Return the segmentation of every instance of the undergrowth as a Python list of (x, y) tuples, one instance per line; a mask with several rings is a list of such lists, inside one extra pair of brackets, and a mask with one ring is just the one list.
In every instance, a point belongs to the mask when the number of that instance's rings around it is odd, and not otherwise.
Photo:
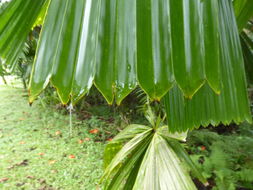
[[(139, 96), (139, 100), (133, 98), (138, 92), (131, 94), (118, 108), (116, 105), (108, 106), (99, 93), (94, 89), (90, 92), (89, 96), (82, 100), (75, 107), (73, 111), (73, 129), (71, 130), (69, 126), (69, 113), (66, 107), (59, 104), (59, 100), (55, 91), (49, 87), (40, 97), (31, 108), (28, 106), (26, 93), (21, 89), (15, 89), (8, 87), (0, 86), (1, 99), (0, 106), (0, 189), (8, 190), (23, 189), (39, 189), (43, 190), (66, 189), (96, 189), (99, 187), (98, 182), (103, 170), (103, 163), (102, 159), (105, 142), (109, 141), (126, 126), (132, 123), (146, 124), (144, 117), (141, 112), (144, 107), (140, 107), (141, 103), (145, 97)], [(253, 129), (251, 125), (242, 124), (241, 126), (231, 125), (227, 127), (222, 126), (215, 128), (201, 129), (190, 132), (185, 147), (209, 184), (204, 186), (195, 181), (200, 190), (210, 189), (217, 190), (248, 190), (253, 189)]]
[(253, 189), (253, 127), (250, 125), (244, 124), (238, 127), (233, 126), (227, 127), (230, 132), (225, 132), (222, 134), (218, 134), (214, 128), (210, 129), (202, 129), (193, 131), (189, 133), (187, 144), (187, 148), (192, 158), (199, 168), (202, 173), (209, 182), (209, 186), (205, 187), (200, 187), (200, 189), (227, 190), (239, 190)]

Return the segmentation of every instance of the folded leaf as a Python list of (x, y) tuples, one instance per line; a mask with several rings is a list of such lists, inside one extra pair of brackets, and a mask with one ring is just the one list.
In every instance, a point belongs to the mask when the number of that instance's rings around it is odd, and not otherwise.
[(97, 88), (101, 91), (103, 95), (106, 99), (109, 104), (112, 104), (115, 97), (117, 104), (120, 104), (123, 99), (135, 88), (137, 84), (136, 77), (136, 23), (135, 19), (136, 2), (135, 0), (120, 1), (116, 0), (108, 0), (106, 1), (102, 1), (100, 13), (101, 15), (99, 25), (99, 35), (97, 51), (96, 58), (96, 69), (95, 84)]
[(195, 93), (200, 89), (205, 82), (206, 78), (210, 85), (218, 94), (220, 90), (219, 79), (219, 48), (218, 37), (219, 37), (218, 28), (219, 24), (218, 19), (218, 5), (217, 0), (202, 1), (200, 0), (180, 0), (178, 1), (170, 1), (171, 28), (172, 32), (172, 39), (173, 63), (175, 78), (179, 87), (187, 98), (192, 98)]
[(115, 137), (114, 137), (113, 141), (109, 142), (106, 146), (104, 153), (104, 164), (105, 168), (107, 167), (115, 156), (127, 141), (129, 141), (139, 134), (147, 131), (152, 129), (150, 127), (141, 125), (136, 125), (132, 124), (134, 125), (130, 125), (122, 131)]
[(56, 89), (64, 105), (71, 99), (75, 104), (90, 88), (93, 81), (110, 105), (115, 100), (118, 105), (137, 85), (137, 76), (139, 84), (151, 99), (160, 100), (174, 84), (174, 74), (177, 83), (182, 90), (185, 96), (191, 98), (206, 81), (216, 93), (220, 93), (220, 62), (218, 8), (217, 0), (206, 1), (198, 0), (184, 0), (174, 1), (170, 0), (154, 1), (150, 0), (138, 1), (133, 0), (125, 1), (121, 0), (95, 1), (86, 0), (78, 2), (66, 1), (62, 3), (57, 0), (51, 0), (47, 13), (41, 36), (33, 71), (30, 88), (30, 101), (33, 101), (51, 80)]
[(141, 165), (139, 169), (139, 172), (134, 185), (133, 190), (147, 189), (152, 190), (195, 190), (196, 188), (189, 175), (186, 170), (182, 166), (182, 164), (173, 150), (167, 143), (165, 139), (164, 139), (158, 135), (154, 135), (154, 136), (144, 157)]
[(170, 6), (169, 4), (170, 0), (155, 1), (151, 0), (137, 0), (137, 64), (138, 78), (139, 84), (143, 89), (152, 99), (156, 99), (160, 100), (167, 92), (171, 88), (174, 81), (174, 76), (173, 72), (172, 59), (171, 31), (170, 26)]
[[(56, 88), (63, 104), (67, 104), (72, 94), (73, 102), (80, 98), (84, 93), (88, 91), (92, 84), (94, 75), (95, 57), (94, 59), (96, 45), (97, 23), (99, 15), (97, 11), (99, 11), (100, 1), (93, 1), (89, 0), (85, 1), (72, 1), (68, 0), (63, 2), (59, 0), (51, 0), (42, 30), (34, 65), (30, 86), (30, 101), (32, 102), (45, 87), (51, 78), (52, 83)], [(88, 38), (88, 35), (93, 35), (93, 38)], [(92, 8), (93, 12), (90, 11)]]
[(88, 92), (92, 85), (95, 76), (96, 54), (97, 43), (98, 31), (98, 25), (100, 13), (99, 11), (101, 2), (100, 0), (94, 1), (90, 0), (86, 0), (86, 4), (84, 9), (81, 27), (81, 30), (79, 38), (79, 45), (78, 54), (76, 57), (76, 66), (75, 71), (73, 75), (72, 89), (71, 94), (73, 103), (75, 103), (83, 96)]
[(135, 137), (125, 144), (125, 145), (117, 154), (112, 160), (109, 165), (106, 169), (103, 176), (102, 177), (102, 181), (106, 181), (105, 188), (106, 189), (110, 190), (114, 189), (116, 190), (120, 189), (126, 185), (127, 184), (121, 183), (128, 178), (132, 170), (134, 165), (140, 164), (139, 162), (140, 158), (142, 160), (143, 155), (145, 152), (152, 138), (152, 129), (149, 129), (142, 133), (137, 134)]
[(219, 1), (220, 10), (220, 30), (221, 38), (220, 36), (221, 56), (221, 73), (222, 77), (221, 79), (222, 87), (220, 95), (217, 95), (206, 85), (198, 91), (192, 100), (185, 99), (179, 88), (175, 86), (168, 94), (165, 98), (169, 129), (172, 132), (181, 132), (201, 126), (208, 126), (209, 124), (218, 125), (221, 123), (228, 124), (234, 121), (234, 122), (239, 123), (245, 121), (251, 122), (251, 116), (249, 108), (249, 103), (247, 95), (246, 85), (242, 53), (235, 18), (233, 14), (233, 8), (230, 1)]

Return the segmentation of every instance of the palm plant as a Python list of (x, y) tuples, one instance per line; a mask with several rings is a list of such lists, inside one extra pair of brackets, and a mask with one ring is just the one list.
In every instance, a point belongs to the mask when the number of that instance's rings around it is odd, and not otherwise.
[(23, 86), (26, 90), (29, 83), (30, 76), (32, 68), (32, 64), (34, 59), (37, 43), (38, 38), (37, 40), (38, 33), (40, 30), (40, 28), (34, 28), (32, 32), (30, 33), (28, 38), (25, 43), (24, 47), (17, 61), (16, 65), (11, 73), (13, 74), (22, 80)]
[(146, 117), (150, 124), (150, 126), (139, 125), (135, 124), (130, 125), (115, 137), (112, 141), (107, 144), (104, 155), (105, 172), (101, 180), (104, 181), (104, 189), (161, 189), (196, 189), (189, 175), (190, 170), (194, 176), (206, 184), (206, 180), (198, 171), (196, 167), (189, 157), (180, 143), (185, 141), (187, 133), (180, 134), (176, 133), (173, 134), (168, 131), (168, 126), (163, 125), (163, 119), (156, 116), (149, 105), (145, 113)]
[[(138, 84), (152, 100), (165, 100), (167, 116), (168, 127), (160, 127), (160, 122), (152, 122), (152, 127), (140, 126), (130, 126), (112, 142), (120, 145), (129, 140), (112, 160), (105, 171), (106, 187), (110, 189), (196, 189), (181, 165), (181, 161), (190, 161), (179, 158), (185, 156), (172, 133), (183, 132), (200, 126), (217, 125), (221, 122), (227, 124), (233, 121), (237, 123), (245, 121), (251, 122), (242, 53), (237, 25), (231, 0), (90, 0), (71, 1), (51, 0), (13, 0), (0, 16), (0, 56), (5, 59), (5, 64), (10, 66), (16, 61), (25, 42), (26, 37), (39, 15), (46, 15), (44, 20), (29, 87), (30, 97), (32, 103), (50, 81), (55, 87), (63, 104), (74, 104), (87, 93), (93, 84), (97, 87), (110, 105), (115, 101), (118, 105)], [(239, 29), (243, 28), (252, 14), (252, 0), (234, 0)]]

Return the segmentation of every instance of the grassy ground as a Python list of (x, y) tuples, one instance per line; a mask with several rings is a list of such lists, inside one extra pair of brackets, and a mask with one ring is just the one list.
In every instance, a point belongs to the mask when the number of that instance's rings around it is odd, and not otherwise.
[(98, 188), (98, 182), (102, 172), (102, 157), (104, 144), (100, 142), (94, 142), (94, 134), (90, 134), (85, 126), (80, 124), (74, 119), (73, 135), (70, 138), (69, 127), (69, 117), (52, 111), (51, 109), (44, 108), (37, 102), (31, 107), (29, 107), (25, 93), (22, 89), (16, 89), (0, 85), (0, 189), (6, 190), (25, 189), (31, 189), (50, 190), (57, 189), (72, 190), (85, 189), (90, 190)]

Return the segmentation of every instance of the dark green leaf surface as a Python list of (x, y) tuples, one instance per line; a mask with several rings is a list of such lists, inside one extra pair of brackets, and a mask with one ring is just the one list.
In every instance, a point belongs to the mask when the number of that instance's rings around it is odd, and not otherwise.
[(27, 38), (27, 36), (30, 31), (40, 12), (40, 11), (47, 1), (48, 0), (24, 0), (26, 1), (18, 0), (14, 0), (9, 3), (7, 8), (0, 14), (0, 56), (5, 59), (5, 64), (13, 66), (19, 55)]
[[(60, 32), (52, 31), (57, 33), (55, 34), (59, 34), (56, 38), (56, 47), (52, 49), (56, 52), (51, 52), (53, 55), (52, 59), (53, 66), (51, 72), (51, 82), (57, 89), (62, 102), (66, 104), (70, 98), (69, 95), (71, 91), (72, 80), (75, 67), (76, 53), (78, 49), (78, 43), (81, 26), (83, 9), (84, 9), (84, 1), (77, 1), (67, 0), (63, 2), (61, 1), (52, 1), (51, 7), (58, 7), (62, 6), (59, 12), (55, 11), (57, 13), (64, 13), (61, 15), (54, 15), (57, 17), (61, 17), (62, 19), (58, 28)], [(51, 21), (54, 19), (48, 19)], [(45, 29), (49, 27), (45, 27)], [(73, 49), (70, 51), (68, 50)]]
[[(38, 49), (35, 60), (30, 87), (30, 100), (32, 101), (33, 97), (41, 92), (41, 91), (47, 84), (52, 75), (57, 69), (60, 63), (60, 56), (62, 52), (61, 48), (64, 42), (68, 43), (72, 41), (68, 39), (63, 42), (61, 39), (65, 34), (67, 35), (71, 33), (71, 29), (67, 30), (67, 25), (65, 21), (67, 19), (74, 16), (72, 11), (67, 9), (70, 5), (69, 0), (62, 2), (59, 0), (51, 0), (48, 10), (48, 14), (45, 20), (44, 27), (43, 25), (42, 33), (38, 47)], [(59, 73), (57, 74), (67, 78), (64, 80), (67, 85), (71, 84), (70, 78), (73, 70), (73, 54), (72, 52), (71, 62), (67, 65), (64, 59), (63, 68), (59, 68), (64, 72), (67, 68), (65, 67), (70, 67), (70, 73), (69, 71), (65, 77), (65, 73)], [(58, 92), (63, 103), (65, 103), (65, 97), (61, 97), (62, 92)], [(59, 81), (54, 73), (54, 82), (61, 82), (59, 78)], [(59, 90), (66, 92), (67, 88)], [(66, 52), (66, 58), (70, 52)], [(65, 44), (66, 46), (71, 44)], [(67, 87), (69, 91), (70, 87)], [(68, 97), (68, 94), (64, 95)], [(75, 36), (72, 37), (75, 38)]]
[[(114, 0), (102, 1), (93, 1), (89, 0), (77, 2), (68, 1), (61, 3), (57, 0), (52, 0), (49, 6), (48, 13), (43, 28), (38, 51), (35, 62), (30, 88), (30, 101), (33, 101), (38, 94), (43, 90), (50, 80), (57, 89), (59, 95), (63, 103), (67, 104), (71, 96), (74, 103), (88, 91), (93, 83), (94, 77), (96, 85), (110, 104), (114, 101), (114, 95), (118, 105), (125, 96), (129, 94), (136, 86), (136, 71), (135, 67), (136, 61), (135, 55), (136, 51), (135, 38), (135, 10), (131, 16), (127, 14), (136, 8), (135, 1), (119, 1)], [(57, 25), (53, 24), (57, 21)]]
[[(94, 75), (94, 52), (95, 52), (97, 21), (99, 16), (97, 11), (99, 10), (99, 1), (94, 1), (89, 0), (85, 1), (72, 1), (68, 0), (63, 3), (59, 0), (51, 0), (48, 10), (48, 13), (44, 24), (34, 65), (32, 78), (30, 86), (30, 101), (33, 101), (38, 94), (42, 91), (51, 79), (53, 85), (56, 87), (61, 100), (65, 104), (69, 102), (71, 90), (74, 101), (84, 94), (91, 87)], [(94, 35), (93, 39), (87, 39), (89, 34)], [(91, 23), (88, 28), (85, 26), (89, 23)], [(93, 12), (89, 11), (93, 8)], [(89, 64), (85, 64), (87, 60)]]
[(161, 97), (165, 95), (172, 86), (174, 79), (172, 61), (171, 33), (170, 29), (169, 0), (156, 1), (150, 0), (137, 0), (137, 67), (139, 84), (143, 89), (152, 99), (156, 99), (160, 100)]
[(108, 0), (106, 1), (102, 1), (101, 6), (100, 14), (101, 14), (99, 25), (99, 32), (97, 52), (96, 59), (96, 72), (95, 83), (96, 87), (100, 90), (106, 99), (109, 104), (113, 104), (114, 96), (118, 105), (136, 86), (136, 39), (136, 23), (135, 18), (136, 1), (134, 0), (122, 1), (124, 0)]
[(98, 31), (98, 26), (100, 11), (100, 5), (101, 1), (99, 0), (95, 1), (89, 0), (86, 3), (85, 8), (83, 14), (82, 26), (81, 32), (79, 38), (79, 45), (78, 54), (76, 58), (76, 64), (75, 73), (73, 74), (72, 93), (71, 92), (73, 103), (77, 102), (80, 98), (88, 92), (92, 85), (95, 74), (96, 54), (97, 41)]
[(253, 4), (252, 0), (234, 0), (233, 5), (234, 3), (235, 15), (237, 19), (237, 23), (240, 33), (242, 30), (246, 25), (248, 21), (253, 15)]
[(236, 22), (233, 16), (232, 5), (229, 1), (219, 1), (221, 11), (220, 12), (220, 32), (221, 36), (220, 40), (221, 50), (221, 72), (222, 76), (221, 80), (222, 84), (221, 94), (218, 96), (206, 85), (198, 91), (192, 100), (186, 100), (178, 87), (174, 87), (165, 98), (166, 103), (169, 126), (170, 131), (174, 132), (177, 131), (185, 131), (192, 128), (201, 126), (208, 126), (209, 124), (216, 125), (221, 123), (228, 124), (233, 121), (237, 123), (245, 121), (251, 122), (251, 116), (249, 108), (249, 104), (247, 94), (243, 60), (238, 33), (237, 30)]
[[(87, 93), (93, 82), (111, 105), (115, 99), (118, 104), (137, 86), (137, 77), (140, 85), (152, 99), (160, 99), (175, 83), (170, 95), (168, 114), (170, 124), (175, 121), (173, 130), (182, 130), (203, 124), (223, 122), (228, 123), (233, 120), (237, 122), (245, 119), (250, 120), (248, 110), (242, 56), (231, 1), (204, 0), (163, 0), (159, 1), (145, 0), (120, 0), (94, 1), (90, 0), (76, 1), (67, 0), (63, 2), (59, 0), (51, 0), (47, 12), (41, 35), (30, 84), (30, 101), (34, 100), (50, 81), (56, 87), (62, 103), (67, 104), (70, 100), (74, 103)], [(22, 24), (19, 29), (16, 25), (39, 12), (44, 3), (34, 5), (36, 1), (26, 1), (22, 4), (19, 0), (15, 0), (0, 16), (5, 21), (0, 23), (0, 36), (4, 35), (0, 40), (0, 47), (6, 55), (17, 55), (16, 50), (22, 45), (16, 35), (21, 35), (28, 30), (27, 24)], [(15, 45), (14, 53), (8, 48)], [(26, 14), (19, 10), (27, 10), (29, 4), (29, 9)], [(11, 34), (13, 40), (7, 43)], [(184, 97), (194, 99), (185, 101)], [(34, 22), (30, 19), (28, 25)], [(178, 123), (177, 118), (183, 119)], [(214, 95), (221, 93), (221, 97)]]
[(147, 0), (145, 1), (137, 1), (137, 69), (139, 84), (152, 99), (159, 99), (172, 87), (174, 80), (174, 72), (177, 83), (187, 97), (191, 98), (198, 89), (207, 81), (216, 93), (220, 93), (220, 87), (219, 80), (220, 76), (219, 67), (219, 59), (218, 4), (218, 0), (204, 1), (197, 0), (177, 1), (172, 1), (168, 0), (158, 1)]
[(204, 27), (203, 32), (204, 30), (205, 60), (205, 66), (206, 78), (211, 88), (218, 94), (219, 94), (221, 90), (220, 81), (221, 77), (220, 76), (220, 56), (221, 50), (220, 52), (219, 37), (219, 19), (218, 14), (219, 16), (218, 1), (216, 0), (205, 0), (203, 6), (203, 20)]
[(140, 85), (150, 98), (160, 100), (174, 84), (174, 71), (177, 83), (183, 91), (185, 96), (191, 98), (198, 89), (207, 81), (216, 94), (220, 92), (219, 52), (218, 11), (217, 0), (207, 1), (196, 0), (192, 1), (175, 1), (167, 0), (157, 1), (147, 0), (143, 1), (139, 0), (119, 1), (114, 0), (100, 1), (65, 2), (58, 6), (59, 0), (51, 0), (42, 33), (36, 59), (31, 82), (30, 101), (34, 100), (39, 93), (43, 90), (50, 80), (57, 89), (62, 102), (66, 104), (71, 97), (74, 103), (88, 91), (93, 82), (111, 105), (115, 99), (118, 104), (137, 86), (137, 76)]
[[(179, 1), (170, 1), (171, 7), (170, 11), (171, 19), (172, 38), (173, 62), (175, 78), (179, 87), (187, 98), (191, 98), (204, 83), (206, 78), (208, 80), (211, 87), (219, 94), (219, 61), (218, 28), (218, 5), (216, 0), (209, 1), (193, 0), (187, 0)], [(209, 60), (211, 56), (213, 60)]]

